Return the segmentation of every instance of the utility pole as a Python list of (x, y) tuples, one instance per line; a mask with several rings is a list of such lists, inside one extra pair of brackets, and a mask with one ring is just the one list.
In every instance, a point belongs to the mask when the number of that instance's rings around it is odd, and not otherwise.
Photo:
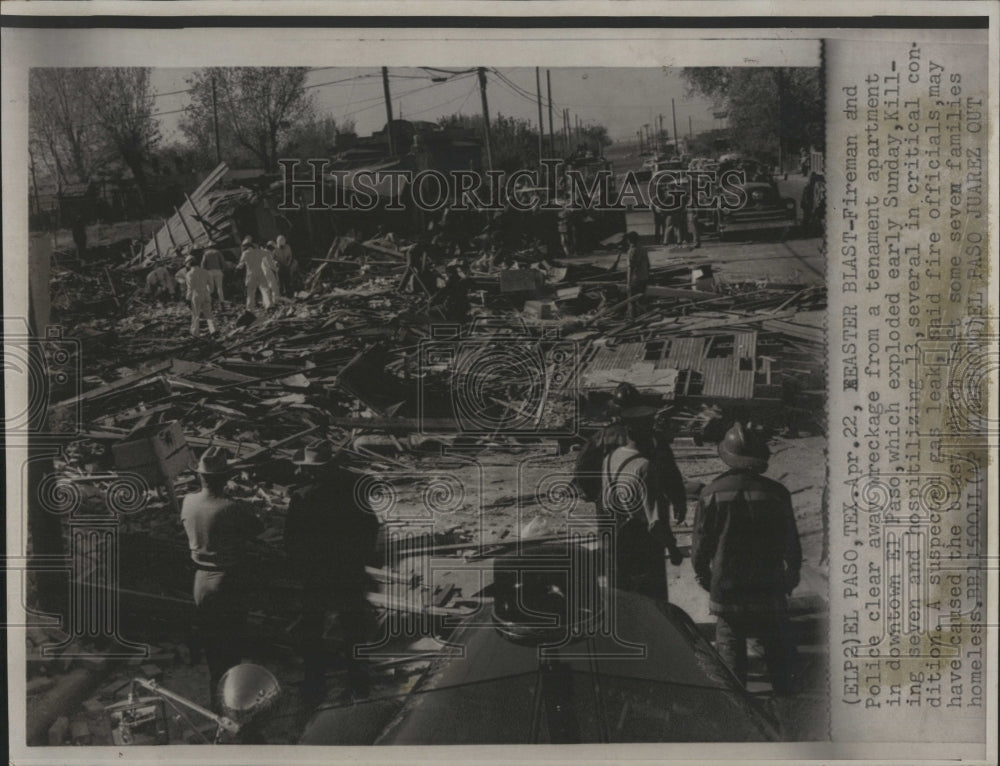
[(41, 212), (40, 204), (39, 193), (36, 175), (36, 169), (35, 164), (34, 155), (29, 146), (29, 154), (30, 168), (35, 207), (35, 213), (37, 214)]
[(386, 128), (387, 134), (389, 155), (394, 156), (395, 152), (392, 129), (393, 117), (388, 72), (387, 67), (383, 66), (381, 69), (382, 73), (383, 87), (386, 110), (387, 121)]
[(582, 136), (581, 121), (578, 115), (574, 115), (575, 119), (576, 127), (576, 143), (578, 149), (582, 140)]
[(658, 116), (659, 122), (659, 132), (657, 138), (657, 147), (658, 151), (662, 151), (664, 142), (663, 129), (663, 115), (661, 112)]
[(673, 97), (671, 100), (672, 120), (673, 129), (674, 151), (675, 155), (679, 154), (678, 135), (677, 130), (675, 104)]
[(693, 140), (693, 137), (692, 118), (690, 114), (688, 118), (689, 126), (689, 130), (688, 137), (689, 135), (689, 140)]
[(541, 91), (540, 76), (540, 68), (536, 66), (536, 86), (539, 130), (538, 139), (539, 167), (541, 167), (541, 162), (544, 155), (544, 128)]
[(569, 155), (570, 151), (570, 144), (569, 123), (568, 108), (564, 108), (563, 113), (563, 130), (564, 152), (565, 155)]
[(482, 110), (484, 125), (484, 135), (487, 163), (487, 170), (493, 170), (491, 147), (490, 128), (490, 122), (486, 88), (487, 81), (485, 67), (478, 67), (478, 76), (481, 94)]
[(213, 121), (215, 138), (216, 154), (217, 163), (222, 163), (221, 152), (221, 146), (219, 126), (217, 103), (216, 80), (214, 74), (211, 78), (211, 85), (213, 116)]
[(783, 160), (784, 162), (783, 151), (784, 114), (783, 103), (784, 82), (782, 69), (780, 67), (775, 69), (776, 85), (778, 93), (778, 118), (777, 122), (778, 154), (778, 174), (784, 174)]
[(554, 156), (556, 152), (556, 147), (554, 135), (553, 122), (553, 107), (550, 70), (548, 68), (547, 70), (546, 76), (547, 82), (548, 114), (550, 147), (550, 151)]

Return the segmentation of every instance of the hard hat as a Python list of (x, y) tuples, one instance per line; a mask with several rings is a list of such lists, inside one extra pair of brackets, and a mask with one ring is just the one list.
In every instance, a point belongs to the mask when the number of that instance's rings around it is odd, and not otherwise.
[(243, 726), (272, 706), (280, 695), (280, 685), (272, 673), (259, 665), (248, 663), (242, 663), (230, 668), (223, 676), (218, 685), (218, 694), (223, 714), (237, 724)]
[(758, 473), (762, 473), (767, 470), (770, 453), (765, 441), (755, 432), (746, 430), (741, 423), (737, 422), (729, 430), (718, 446), (718, 452), (721, 459), (732, 468), (743, 469)]
[(616, 388), (613, 397), (614, 403), (621, 408), (627, 408), (636, 406), (640, 401), (640, 395), (635, 386), (627, 382), (621, 382)]

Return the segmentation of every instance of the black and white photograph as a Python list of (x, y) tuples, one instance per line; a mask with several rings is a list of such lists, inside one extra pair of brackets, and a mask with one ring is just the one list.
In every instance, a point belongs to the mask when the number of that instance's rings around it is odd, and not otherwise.
[[(973, 671), (983, 604), (960, 624), (936, 564), (950, 552), (925, 541), (986, 485), (965, 441), (962, 470), (916, 473), (934, 487), (913, 490), (888, 467), (917, 448), (890, 435), (907, 410), (894, 409), (897, 330), (917, 310), (897, 294), (892, 226), (932, 198), (935, 142), (910, 125), (959, 125), (961, 153), (977, 151), (975, 75), (917, 47), (879, 59), (860, 87), (831, 82), (829, 67), (854, 76), (850, 60), (816, 33), (751, 35), (628, 44), (581, 29), (575, 42), (550, 30), (492, 30), (478, 51), (471, 28), (447, 51), (452, 30), (373, 30), (373, 45), (296, 55), (321, 30), (287, 31), (271, 49), (266, 30), (225, 30), (225, 40), (259, 43), (262, 54), (210, 55), (211, 28), (183, 30), (178, 55), (143, 55), (135, 30), (103, 30), (130, 43), (120, 58), (62, 53), (23, 67), (21, 198), (23, 319), (5, 310), (5, 381), (28, 392), (20, 409), (8, 407), (8, 541), (9, 644), (16, 643), (25, 694), (11, 709), (30, 760), (71, 747), (183, 761), (196, 745), (294, 760), (299, 746), (601, 745), (718, 744), (721, 750), (645, 750), (646, 757), (739, 757), (745, 743), (836, 745), (851, 714), (889, 715), (906, 690), (930, 714), (936, 670)], [(962, 157), (963, 186), (950, 199), (965, 215), (954, 248), (979, 248), (972, 161)], [(986, 519), (966, 517), (953, 548), (970, 562), (987, 538)], [(951, 88), (961, 117), (934, 117), (934, 76)], [(975, 677), (941, 698), (980, 716)], [(897, 70), (912, 85), (922, 104), (892, 94)], [(530, 55), (496, 54), (518, 34), (530, 40)], [(986, 580), (963, 580), (961, 599), (979, 599)], [(960, 359), (940, 344), (917, 359)], [(866, 621), (889, 626), (881, 640), (865, 635)], [(4, 29), (48, 39), (67, 30)], [(932, 560), (927, 581), (915, 573), (919, 555)], [(918, 256), (935, 257), (931, 233)]]
[[(41, 689), (84, 669), (81, 689), (61, 707), (26, 711), (41, 744), (192, 744), (225, 740), (320, 744), (499, 744), (813, 739), (824, 731), (823, 388), (823, 95), (817, 67), (513, 68), (463, 67), (33, 68), (29, 78), (32, 230), (51, 252), (47, 288), (50, 316), (76, 344), (83, 375), (53, 397), (80, 425), (40, 473), (28, 514), (56, 515), (31, 541), (56, 553), (86, 547), (88, 563), (73, 573), (73, 595), (94, 610), (107, 601), (114, 632), (89, 624), (29, 631), (29, 684)], [(29, 594), (43, 612), (68, 591), (60, 577), (36, 573)], [(72, 658), (107, 645), (120, 657), (90, 664)], [(119, 560), (111, 581), (103, 557)]]

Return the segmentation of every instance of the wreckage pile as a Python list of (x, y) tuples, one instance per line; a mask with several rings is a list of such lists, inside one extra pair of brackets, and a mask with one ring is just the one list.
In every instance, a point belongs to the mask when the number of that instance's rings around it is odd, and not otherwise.
[[(523, 448), (556, 443), (564, 453), (605, 417), (604, 406), (617, 383), (628, 380), (649, 398), (670, 406), (676, 433), (700, 439), (700, 426), (731, 404), (778, 430), (819, 430), (815, 413), (822, 412), (824, 287), (793, 285), (715, 283), (692, 290), (692, 266), (680, 263), (653, 272), (643, 311), (625, 319), (621, 272), (524, 254), (523, 268), (474, 275), (472, 321), (460, 328), (432, 315), (426, 295), (399, 292), (406, 245), (388, 238), (364, 241), (340, 237), (310, 273), (294, 299), (281, 299), (272, 311), (249, 317), (236, 307), (222, 310), (224, 332), (212, 341), (187, 337), (188, 310), (182, 303), (159, 305), (137, 293), (141, 272), (130, 264), (94, 262), (55, 270), (54, 291), (74, 280), (85, 286), (90, 301), (104, 301), (110, 311), (69, 328), (68, 335), (83, 338), (84, 390), (53, 407), (53, 419), (78, 419), (82, 426), (57, 467), (66, 482), (99, 486), (123, 472), (139, 475), (157, 493), (148, 500), (174, 512), (145, 514), (129, 523), (147, 539), (151, 534), (172, 540), (182, 562), (184, 555), (176, 498), (196, 485), (192, 457), (208, 446), (227, 446), (244, 470), (237, 491), (270, 523), (262, 544), (280, 542), (293, 454), (309, 439), (322, 436), (340, 444), (358, 470), (375, 475), (433, 461), (444, 445), (490, 449), (514, 444)], [(189, 584), (182, 566), (173, 595), (186, 594)]]
[[(515, 538), (509, 517), (490, 520), (490, 509), (520, 505), (520, 496), (501, 491), (479, 505), (454, 482), (481, 481), (469, 462), (504, 461), (513, 451), (539, 468), (567, 466), (565, 456), (608, 417), (606, 406), (617, 383), (628, 380), (673, 420), (679, 454), (711, 455), (704, 427), (728, 408), (768, 424), (773, 432), (822, 431), (824, 381), (823, 286), (706, 279), (705, 258), (678, 258), (652, 272), (644, 303), (629, 319), (623, 272), (572, 259), (558, 259), (532, 245), (513, 251), (500, 269), (473, 250), (448, 254), (463, 264), (470, 286), (470, 318), (459, 326), (444, 319), (429, 300), (438, 284), (411, 293), (400, 290), (411, 242), (393, 235), (333, 237), (330, 247), (306, 263), (296, 294), (255, 315), (244, 312), (238, 283), (216, 314), (223, 332), (211, 339), (189, 337), (190, 308), (182, 302), (157, 302), (141, 293), (146, 271), (155, 263), (178, 269), (186, 211), (182, 209), (141, 251), (125, 242), (83, 262), (60, 256), (52, 269), (53, 322), (64, 325), (64, 336), (79, 340), (80, 389), (53, 384), (50, 429), (69, 433), (55, 465), (55, 487), (79, 497), (83, 505), (119, 511), (120, 594), (128, 619), (143, 624), (189, 624), (191, 571), (186, 539), (179, 520), (179, 498), (196, 489), (195, 456), (211, 445), (228, 447), (242, 469), (229, 484), (231, 493), (253, 508), (266, 527), (252, 552), (255, 572), (268, 583), (269, 601), (259, 603), (251, 619), (270, 642), (289, 645), (297, 584), (289, 576), (281, 544), (295, 452), (314, 437), (330, 438), (362, 477), (383, 517), (431, 498), (449, 509), (429, 530), (422, 524), (409, 544), (453, 552), (472, 551), (477, 543)], [(455, 615), (469, 610), (471, 594), (451, 590), (425, 597), (419, 577), (390, 561), (389, 569), (368, 569), (376, 583), (394, 583), (414, 593), (412, 600), (388, 593), (373, 594), (373, 602), (389, 610)], [(28, 676), (42, 680), (67, 662), (33, 655)], [(191, 208), (212, 216), (211, 197), (192, 195)], [(231, 192), (214, 196), (220, 206), (247, 194)], [(205, 216), (205, 234), (224, 225)]]

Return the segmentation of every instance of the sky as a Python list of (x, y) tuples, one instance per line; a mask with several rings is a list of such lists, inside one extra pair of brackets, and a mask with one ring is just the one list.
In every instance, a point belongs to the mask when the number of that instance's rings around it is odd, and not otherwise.
[[(560, 130), (562, 108), (569, 108), (571, 127), (577, 115), (585, 126), (590, 123), (606, 125), (613, 139), (634, 139), (645, 123), (654, 130), (662, 113), (664, 130), (671, 134), (671, 98), (674, 102), (678, 133), (687, 134), (689, 123), (695, 133), (718, 126), (709, 100), (699, 96), (689, 98), (679, 69), (627, 68), (550, 68), (555, 128)], [(432, 121), (456, 113), (472, 115), (482, 113), (476, 72), (453, 68), (454, 75), (435, 70), (402, 67), (389, 69), (394, 118)], [(319, 112), (340, 120), (354, 119), (358, 135), (368, 135), (384, 126), (386, 119), (380, 68), (313, 67), (307, 78), (307, 86), (313, 94)], [(501, 114), (538, 122), (535, 67), (488, 69), (487, 95), (491, 117)], [(153, 69), (152, 81), (162, 132), (167, 142), (182, 139), (177, 127), (190, 97), (184, 91), (193, 69)], [(546, 69), (541, 70), (544, 126), (548, 131)], [(433, 82), (431, 77), (447, 77), (447, 82)]]

